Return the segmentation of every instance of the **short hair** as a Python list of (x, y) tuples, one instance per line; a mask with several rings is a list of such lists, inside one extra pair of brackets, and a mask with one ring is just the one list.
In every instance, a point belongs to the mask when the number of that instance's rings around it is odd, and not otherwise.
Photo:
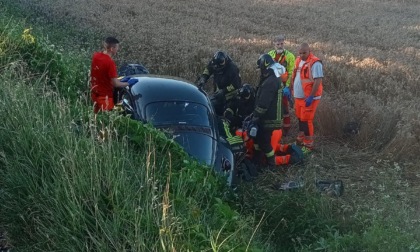
[(300, 48), (309, 48), (310, 50), (310, 47), (308, 43), (302, 43), (300, 46)]
[(286, 35), (281, 34), (279, 35), (277, 35), (273, 40), (273, 42), (284, 41), (286, 37), (284, 36)]
[(105, 47), (108, 48), (115, 47), (118, 43), (119, 45), (119, 40), (118, 40), (114, 37), (107, 37), (104, 42), (105, 43)]

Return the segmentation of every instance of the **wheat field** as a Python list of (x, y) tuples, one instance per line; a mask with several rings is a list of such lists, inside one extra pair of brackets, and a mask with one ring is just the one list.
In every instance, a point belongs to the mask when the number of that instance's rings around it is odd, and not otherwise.
[[(323, 98), (317, 113), (315, 126), (318, 149), (332, 157), (344, 155), (346, 159), (335, 158), (332, 162), (349, 167), (358, 167), (358, 172), (362, 173), (377, 160), (385, 159), (405, 164), (406, 177), (418, 184), (420, 173), (418, 169), (420, 142), (420, 2), (416, 0), (293, 0), (179, 0), (175, 1), (153, 0), (124, 0), (120, 1), (100, 0), (76, 0), (72, 1), (56, 0), (15, 0), (22, 8), (29, 9), (50, 22), (64, 25), (75, 26), (83, 32), (100, 32), (103, 36), (114, 35), (122, 42), (117, 64), (141, 62), (155, 74), (172, 75), (195, 81), (214, 52), (219, 49), (227, 51), (240, 68), (243, 82), (256, 84), (258, 80), (255, 63), (259, 55), (272, 49), (271, 39), (278, 34), (286, 34), (286, 47), (296, 54), (298, 45), (304, 42), (309, 43), (315, 55), (323, 60), (325, 76)], [(343, 127), (349, 122), (361, 123), (360, 133), (350, 138), (343, 138)], [(78, 44), (78, 37), (72, 43)], [(98, 51), (101, 41), (97, 42)], [(342, 175), (338, 170), (335, 175)], [(318, 161), (322, 166), (324, 161)]]

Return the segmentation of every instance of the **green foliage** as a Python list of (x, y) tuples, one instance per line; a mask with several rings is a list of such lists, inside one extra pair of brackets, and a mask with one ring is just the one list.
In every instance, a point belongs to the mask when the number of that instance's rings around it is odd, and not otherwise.
[(301, 251), (385, 251), (420, 251), (420, 243), (414, 239), (413, 235), (386, 224), (386, 223), (376, 221), (363, 232), (351, 232), (342, 234), (337, 229), (333, 228), (329, 229), (327, 235), (317, 240), (316, 243), (311, 244)]
[(268, 193), (266, 188), (254, 186), (246, 189), (242, 194), (243, 200), (246, 211), (254, 214), (257, 220), (262, 220), (261, 226), (262, 232), (266, 235), (266, 239), (271, 241), (274, 244), (280, 244), (281, 246), (277, 247), (278, 251), (292, 251), (304, 244), (312, 243), (317, 239), (327, 234), (326, 227), (335, 225), (334, 219), (329, 214), (331, 210), (329, 202), (318, 194), (313, 194), (303, 190), (287, 192), (275, 191)]
[[(8, 48), (15, 44), (16, 58), (4, 58), (1, 79), (4, 84), (0, 94), (2, 103), (0, 114), (3, 119), (0, 129), (1, 176), (0, 185), (2, 192), (0, 199), (4, 203), (0, 216), (0, 223), (5, 224), (14, 244), (22, 250), (106, 251), (110, 249), (120, 251), (129, 250), (144, 251), (177, 248), (194, 251), (207, 249), (211, 246), (216, 246), (218, 250), (228, 250), (251, 240), (252, 227), (220, 199), (228, 189), (223, 179), (215, 175), (212, 170), (190, 159), (180, 146), (168, 139), (162, 132), (114, 113), (103, 114), (93, 118), (89, 108), (78, 102), (74, 102), (71, 96), (63, 96), (51, 91), (51, 80), (35, 73), (46, 67), (50, 73), (56, 71), (61, 76), (60, 64), (44, 64), (42, 57), (54, 57), (54, 54), (45, 53), (34, 44), (27, 31), (21, 45), (10, 43)], [(35, 60), (24, 56), (29, 51), (38, 55)], [(63, 77), (56, 77), (57, 83), (62, 83)], [(14, 41), (8, 35), (4, 41)], [(229, 234), (236, 230), (235, 237)], [(58, 68), (49, 70), (52, 65)]]
[[(189, 159), (179, 146), (166, 138), (162, 132), (114, 113), (103, 114), (95, 119), (89, 113), (82, 117), (88, 120), (75, 122), (71, 115), (68, 102), (55, 95), (38, 99), (36, 89), (21, 81), (13, 82), (3, 76), (2, 80), (5, 84), (0, 94), (1, 100), (11, 102), (10, 106), (1, 106), (0, 114), (3, 118), (0, 134), (1, 141), (0, 150), (2, 154), (0, 171), (2, 192), (0, 199), (4, 203), (0, 216), (0, 223), (9, 223), (7, 229), (15, 244), (21, 249), (80, 251), (132, 250), (136, 251), (170, 249), (198, 251), (208, 249), (215, 240), (220, 251), (248, 243), (253, 228), (225, 203), (220, 199), (227, 189), (223, 180), (213, 174), (212, 170)], [(236, 232), (235, 237), (229, 234)]]
[[(58, 48), (43, 37), (35, 35), (32, 28), (25, 27), (24, 23), (20, 22), (16, 23), (11, 19), (6, 19), (3, 15), (0, 19), (1, 26), (0, 31), (2, 39), (0, 46), (0, 63), (5, 64), (12, 62), (19, 64), (34, 76), (46, 81), (49, 89), (59, 92), (62, 96), (70, 99), (74, 102), (82, 96), (86, 96), (86, 86), (88, 78), (89, 56), (83, 54), (79, 55), (64, 51), (62, 48)], [(34, 78), (34, 84), (38, 83)]]

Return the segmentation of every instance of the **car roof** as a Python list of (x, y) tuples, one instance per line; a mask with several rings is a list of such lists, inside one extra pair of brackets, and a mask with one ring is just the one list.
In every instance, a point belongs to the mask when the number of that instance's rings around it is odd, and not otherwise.
[(162, 101), (186, 101), (190, 102), (199, 103), (207, 106), (209, 105), (209, 101), (205, 93), (201, 91), (194, 85), (190, 83), (185, 80), (179, 79), (172, 77), (166, 76), (142, 75), (137, 76), (131, 76), (139, 80), (131, 89), (132, 94), (137, 97), (141, 98), (143, 105), (153, 102)]

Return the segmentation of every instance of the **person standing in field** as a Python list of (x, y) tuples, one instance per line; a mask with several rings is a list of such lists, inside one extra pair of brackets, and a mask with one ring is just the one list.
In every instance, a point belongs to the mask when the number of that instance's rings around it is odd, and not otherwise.
[(299, 123), (299, 130), (296, 143), (303, 144), (302, 150), (305, 152), (310, 152), (314, 147), (314, 129), (313, 122), (316, 110), (321, 98), (323, 89), (322, 80), (324, 76), (322, 64), (321, 60), (312, 54), (310, 47), (307, 43), (302, 43), (299, 48), (299, 57), (296, 59), (295, 66), (292, 77), (293, 88), (293, 92), (295, 100), (295, 113)]
[(100, 111), (111, 111), (114, 107), (113, 94), (114, 88), (122, 88), (136, 83), (136, 78), (130, 81), (128, 77), (121, 80), (118, 79), (117, 68), (113, 58), (117, 53), (119, 49), (119, 41), (113, 37), (107, 37), (103, 44), (104, 48), (103, 51), (94, 53), (92, 58), (90, 74), (91, 94), (91, 98), (94, 104), (94, 113), (98, 113)]
[(276, 167), (275, 154), (271, 142), (271, 138), (273, 130), (277, 130), (281, 128), (282, 124), (281, 107), (282, 91), (281, 91), (279, 78), (280, 74), (277, 75), (278, 67), (271, 56), (267, 54), (262, 54), (257, 61), (257, 66), (260, 70), (260, 80), (257, 89), (255, 101), (255, 107), (252, 116), (251, 123), (257, 130), (254, 140), (254, 144), (255, 152), (254, 156), (259, 163), (265, 156), (268, 166), (272, 167)]
[(285, 39), (285, 35), (278, 35), (273, 39), (274, 49), (267, 53), (274, 59), (274, 61), (285, 67), (286, 71), (285, 73), (281, 75), (282, 86), (283, 90), (282, 108), (283, 118), (283, 134), (286, 136), (291, 126), (291, 120), (289, 110), (289, 99), (291, 102), (291, 94), (290, 85), (294, 68), (295, 62), (295, 57), (293, 53), (289, 51), (284, 48)]

